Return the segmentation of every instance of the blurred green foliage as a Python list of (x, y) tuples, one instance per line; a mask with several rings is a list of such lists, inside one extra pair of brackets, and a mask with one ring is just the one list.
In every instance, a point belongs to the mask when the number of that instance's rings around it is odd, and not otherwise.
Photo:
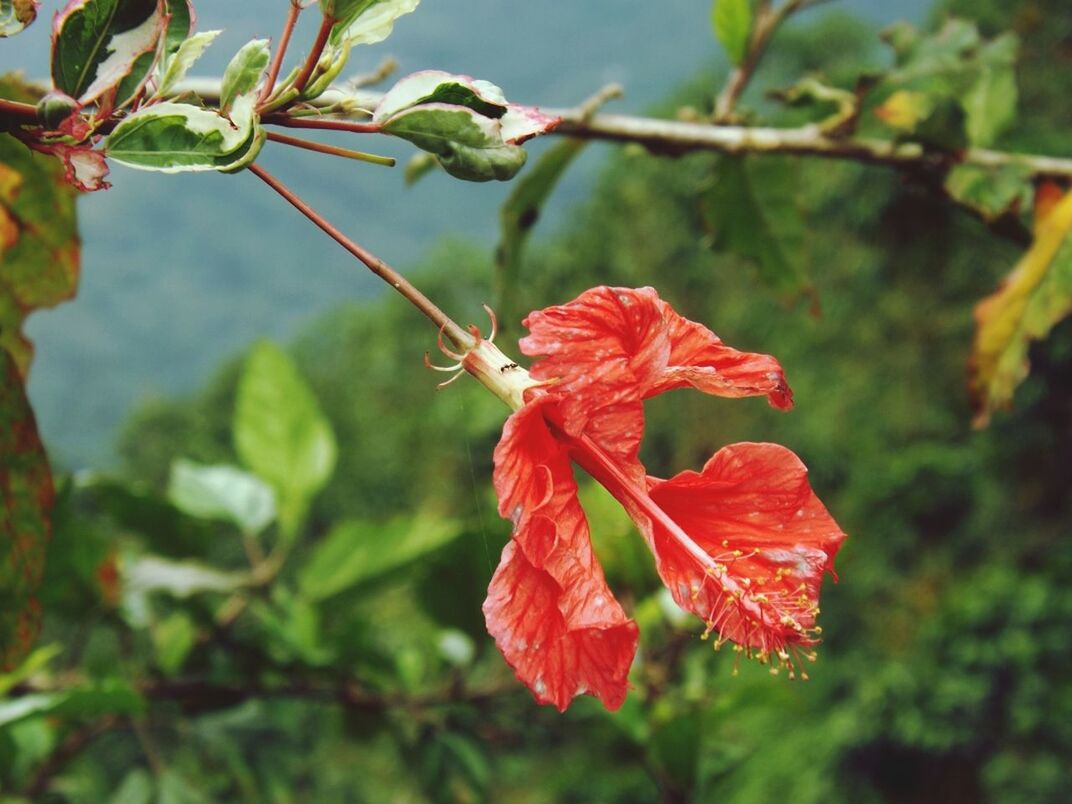
[[(810, 222), (804, 258), (822, 313), (775, 299), (751, 261), (712, 248), (698, 196), (710, 180), (717, 157), (656, 158), (627, 148), (611, 157), (597, 193), (576, 212), (573, 225), (527, 253), (510, 307), (525, 310), (563, 301), (594, 284), (653, 285), (685, 315), (708, 324), (733, 346), (778, 355), (794, 388), (798, 408), (781, 415), (758, 401), (720, 400), (681, 391), (650, 401), (644, 460), (654, 474), (701, 463), (720, 445), (740, 440), (784, 442), (810, 465), (813, 485), (851, 538), (838, 560), (842, 582), (824, 589), (821, 656), (809, 682), (792, 684), (748, 663), (732, 678), (733, 655), (716, 654), (661, 596), (646, 550), (615, 504), (594, 486), (583, 491), (598, 551), (614, 590), (640, 622), (644, 642), (627, 703), (613, 715), (582, 698), (563, 716), (537, 706), (513, 679), (483, 629), (480, 603), (509, 528), (495, 513), (489, 480), (491, 456), (506, 410), (467, 378), (438, 393), (419, 356), (435, 342), (427, 324), (397, 298), (344, 307), (311, 325), (291, 346), (287, 380), (309, 388), (293, 395), (339, 444), (337, 462), (323, 491), (308, 490), (293, 543), (272, 524), (260, 535), (167, 501), (173, 461), (240, 466), (232, 429), (244, 358), (234, 360), (196, 397), (147, 404), (128, 424), (121, 443), (126, 479), (77, 476), (64, 486), (42, 597), (47, 629), (26, 670), (0, 683), (0, 790), (67, 801), (543, 801), (1054, 802), (1068, 798), (1072, 729), (1072, 600), (1067, 463), (1072, 450), (1072, 326), (1067, 322), (1032, 353), (1033, 374), (1019, 392), (1017, 409), (972, 432), (964, 371), (972, 330), (971, 307), (1010, 268), (1019, 250), (924, 187), (875, 168), (811, 160), (799, 162), (799, 202)], [(1026, 124), (1005, 136), (1023, 150), (1061, 152), (1070, 72), (1050, 69), (1067, 51), (1072, 14), (1055, 0), (949, 4), (991, 36), (1014, 26), (1024, 45), (1019, 80)], [(885, 58), (870, 32), (840, 15), (783, 32), (770, 52), (761, 85), (821, 68), (834, 84)], [(491, 294), (491, 258), (461, 243), (445, 243), (412, 272), (428, 295), (460, 320), (483, 323), (479, 304)], [(704, 75), (667, 105), (703, 104), (714, 78)], [(509, 352), (520, 327), (507, 320), (500, 342)], [(44, 708), (32, 713), (10, 708), (29, 698)], [(50, 684), (74, 697), (44, 699)], [(284, 421), (288, 396), (268, 413)]]

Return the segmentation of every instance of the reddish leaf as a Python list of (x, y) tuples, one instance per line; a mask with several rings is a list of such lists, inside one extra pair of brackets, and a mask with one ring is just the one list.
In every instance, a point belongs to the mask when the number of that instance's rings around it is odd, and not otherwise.
[[(65, 182), (63, 165), (55, 157), (34, 153), (9, 134), (0, 134), (0, 348), (12, 353), (23, 375), (28, 371), (33, 349), (21, 332), (22, 322), (33, 310), (58, 304), (74, 295), (78, 279), (79, 252), (74, 203), (77, 193)], [(32, 102), (35, 98), (32, 91), (10, 79), (0, 78), (0, 97)]]
[(544, 408), (554, 400), (548, 399), (525, 406), (506, 423), (502, 440), (495, 452), (495, 481), (500, 513), (514, 523), (513, 537), (492, 580), (484, 610), (489, 631), (520, 681), (526, 684), (541, 703), (551, 703), (563, 712), (575, 695), (587, 693), (597, 697), (610, 709), (619, 708), (626, 694), (626, 677), (636, 649), (637, 627), (627, 618), (605, 582), (603, 572), (592, 552), (587, 523), (577, 497), (577, 488), (566, 451), (550, 432), (544, 418)]
[(40, 150), (54, 155), (61, 160), (64, 166), (64, 180), (81, 192), (91, 192), (110, 188), (110, 183), (105, 180), (109, 170), (104, 154), (87, 146), (77, 147), (61, 144), (47, 146), (39, 146)]
[(53, 499), (53, 488), (50, 470), (23, 387), (19, 371), (10, 355), (0, 349), (0, 372), (3, 378), (0, 384), (0, 670), (10, 669), (23, 657), (35, 638), (39, 627), (40, 609), (34, 594), (40, 582), (46, 545), (50, 537), (49, 513)]
[[(50, 535), (49, 514), (53, 496), (51, 474), (23, 385), (32, 355), (32, 347), (20, 330), (25, 317), (35, 309), (53, 305), (74, 294), (78, 275), (79, 247), (75, 225), (74, 190), (63, 181), (64, 167), (54, 157), (33, 153), (10, 135), (0, 134), (0, 589), (0, 668), (18, 662), (36, 635), (40, 610), (33, 596), (40, 580), (45, 548)], [(15, 82), (0, 79), (0, 96), (31, 101), (34, 94)]]

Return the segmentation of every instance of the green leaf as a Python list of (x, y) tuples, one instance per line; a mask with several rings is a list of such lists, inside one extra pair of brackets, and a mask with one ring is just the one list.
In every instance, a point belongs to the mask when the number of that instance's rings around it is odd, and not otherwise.
[(495, 254), (500, 283), (504, 287), (518, 277), (522, 255), (529, 235), (539, 217), (541, 208), (573, 160), (584, 148), (586, 141), (573, 138), (567, 138), (555, 144), (544, 153), (516, 184), (500, 211), (500, 241)]
[[(25, 376), (32, 358), (32, 346), (20, 330), (25, 319), (33, 310), (53, 306), (72, 297), (76, 291), (80, 265), (80, 247), (77, 234), (74, 201), (78, 193), (64, 181), (64, 166), (58, 159), (31, 151), (8, 134), (0, 134), (0, 262), (4, 266), (0, 276), (0, 348), (12, 354)], [(27, 94), (12, 91), (15, 86), (0, 79), (0, 96), (20, 100), (27, 99)]]
[(806, 232), (802, 210), (798, 203), (793, 162), (780, 157), (764, 156), (754, 160), (735, 156), (723, 156), (718, 161), (713, 182), (703, 195), (701, 205), (716, 249), (728, 251), (754, 262), (764, 283), (785, 296), (792, 297), (811, 287), (805, 267)]
[(160, 79), (156, 93), (156, 97), (164, 97), (183, 79), (190, 68), (222, 31), (214, 30), (196, 34), (184, 40), (178, 47), (170, 59)]
[(435, 155), (445, 170), (457, 178), (472, 181), (507, 180), (513, 177), (525, 163), (526, 153), (521, 147), (504, 143), (500, 123), (465, 107), (430, 104), (409, 109), (387, 120), (382, 127), (383, 132), (400, 137)]
[(42, 576), (46, 547), (51, 534), (50, 513), (54, 497), (51, 472), (23, 386), (23, 380), (11, 356), (0, 349), (0, 510), (0, 671), (9, 670), (17, 664), (32, 646), (40, 625), (40, 608), (34, 596)]
[(34, 693), (0, 702), (0, 727), (8, 726), (31, 717), (48, 716), (92, 719), (109, 714), (140, 714), (145, 708), (144, 699), (129, 686), (119, 681), (109, 681), (92, 687), (45, 693)]
[(979, 64), (979, 76), (961, 100), (967, 116), (967, 131), (969, 139), (975, 147), (984, 147), (991, 145), (997, 138), (1015, 120), (1018, 95), (1015, 74), (1015, 66), (1019, 44), (1017, 37), (1011, 33), (1006, 33), (981, 48), (977, 56)]
[(207, 519), (221, 519), (233, 523), (246, 533), (257, 534), (275, 519), (275, 501), (272, 489), (257, 477), (232, 466), (204, 466), (179, 458), (172, 464), (168, 492), (169, 499), (178, 509), (192, 516)]
[(50, 661), (62, 652), (62, 648), (59, 644), (53, 643), (35, 649), (17, 666), (10, 672), (0, 673), (0, 697), (4, 696), (14, 687), (39, 672), (45, 670)]
[(244, 95), (235, 104), (229, 120), (212, 111), (187, 104), (166, 102), (144, 107), (123, 119), (116, 127), (105, 143), (105, 152), (112, 160), (134, 168), (168, 173), (215, 170), (222, 171), (238, 169), (254, 159), (263, 143), (263, 134), (253, 110), (255, 99)]
[(398, 18), (415, 10), (421, 0), (322, 0), (321, 5), (324, 14), (332, 17), (337, 21), (332, 29), (329, 42), (336, 46), (347, 45), (374, 44), (384, 40), (391, 34), (395, 22)]
[(36, 0), (0, 0), (0, 38), (12, 36), (20, 32), (33, 23), (37, 15), (37, 7), (40, 3)]
[(986, 425), (993, 410), (1009, 406), (1016, 388), (1029, 371), (1028, 350), (1031, 343), (1045, 337), (1056, 324), (1072, 312), (1072, 192), (1065, 195), (1051, 207), (1036, 211), (1035, 240), (997, 291), (976, 306), (975, 316), (977, 327), (971, 360), (971, 387), (976, 414), (976, 426)]
[(404, 181), (407, 186), (412, 186), (425, 176), (440, 166), (438, 161), (434, 155), (429, 153), (417, 153), (412, 156), (405, 165), (404, 172)]
[(135, 76), (135, 85), (140, 86), (148, 77), (152, 59), (146, 64), (143, 55), (154, 53), (167, 23), (162, 0), (77, 0), (65, 7), (57, 16), (53, 24), (52, 77), (57, 88), (85, 104), (96, 100), (117, 86), (129, 76)]
[(153, 780), (149, 772), (143, 768), (135, 768), (128, 772), (119, 786), (108, 801), (108, 804), (151, 804), (153, 791)]
[(714, 0), (711, 15), (712, 24), (715, 34), (733, 64), (739, 66), (747, 55), (753, 17), (751, 0)]
[(140, 596), (150, 593), (162, 592), (177, 598), (185, 598), (205, 592), (230, 592), (248, 583), (248, 577), (245, 573), (225, 572), (195, 561), (174, 561), (155, 556), (144, 556), (125, 560), (121, 569), (126, 589), (129, 594)]
[(350, 46), (347, 42), (341, 46), (333, 46), (329, 44), (325, 49), (314, 73), (315, 78), (307, 85), (300, 95), (304, 99), (316, 99), (331, 86), (348, 62)]
[(232, 59), (225, 70), (221, 84), (220, 106), (221, 112), (225, 114), (229, 112), (238, 96), (247, 94), (255, 88), (268, 64), (270, 56), (268, 39), (258, 39), (246, 43)]
[(168, 768), (161, 773), (158, 782), (158, 796), (155, 804), (210, 804), (210, 799), (197, 789), (197, 783), (173, 768)]
[(425, 70), (406, 76), (398, 81), (381, 99), (373, 115), (373, 121), (379, 123), (401, 112), (416, 106), (435, 103), (467, 107), (485, 117), (500, 118), (507, 114), (508, 104), (501, 89), (489, 82), (436, 70)]
[(272, 657), (281, 663), (291, 663), (296, 658), (312, 666), (322, 666), (330, 663), (334, 656), (333, 651), (324, 646), (322, 639), (321, 613), (312, 602), (291, 592), (281, 585), (277, 585), (272, 588), (271, 605), (262, 600), (251, 601), (249, 611), (266, 629)]
[(342, 592), (379, 579), (388, 574), (426, 558), (458, 537), (462, 530), (456, 521), (421, 513), (413, 517), (399, 517), (382, 524), (353, 520), (340, 523), (317, 545), (299, 572), (299, 587), (303, 596), (312, 601), (322, 601)]
[(951, 169), (945, 178), (945, 189), (957, 201), (976, 210), (984, 220), (991, 222), (1009, 213), (1016, 214), (1030, 207), (1032, 192), (1032, 172), (1027, 166), (1007, 165), (992, 168), (969, 164), (960, 164)]
[[(925, 124), (929, 129), (919, 141), (941, 147), (989, 146), (1015, 119), (1018, 92), (1015, 80), (1015, 65), (1019, 43), (1015, 35), (1007, 33), (989, 42), (983, 40), (974, 23), (950, 17), (936, 33), (925, 36), (906, 23), (901, 23), (884, 32), (884, 37), (895, 51), (896, 65), (884, 79), (884, 87), (893, 93), (908, 92), (918, 99), (917, 104), (928, 112), (915, 115), (921, 127)], [(957, 126), (962, 128), (961, 141), (951, 140), (948, 132)], [(948, 107), (956, 107), (963, 116), (963, 121), (957, 121)], [(941, 125), (947, 133), (935, 134)], [(908, 131), (916, 140), (914, 126)], [(881, 110), (879, 116), (887, 119)]]
[(415, 73), (401, 79), (383, 96), (373, 114), (373, 122), (386, 126), (403, 113), (419, 107), (440, 108), (467, 108), (483, 117), (499, 121), (498, 137), (507, 145), (517, 145), (534, 136), (545, 133), (557, 125), (560, 119), (542, 114), (537, 108), (508, 103), (499, 87), (489, 82), (439, 71), (429, 70)]
[(180, 671), (196, 640), (197, 630), (191, 618), (182, 611), (176, 611), (153, 627), (151, 633), (155, 656), (157, 665), (166, 676), (174, 676)]
[(192, 35), (195, 15), (192, 5), (191, 0), (165, 0), (165, 9), (169, 18), (164, 38), (165, 57), (175, 54), (183, 43)]
[(281, 526), (287, 536), (295, 535), (315, 494), (324, 486), (334, 470), (337, 452), (335, 437), (330, 424), (322, 412), (312, 392), (287, 354), (273, 344), (262, 342), (253, 349), (247, 361), (238, 385), (233, 432), (236, 450), (244, 464), (275, 490)]

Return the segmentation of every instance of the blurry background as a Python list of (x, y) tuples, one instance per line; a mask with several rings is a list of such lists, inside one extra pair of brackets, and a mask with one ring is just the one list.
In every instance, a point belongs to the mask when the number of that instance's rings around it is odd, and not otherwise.
[[(1014, 409), (983, 431), (971, 430), (964, 369), (972, 335), (971, 307), (1012, 267), (1021, 250), (926, 191), (884, 169), (815, 160), (794, 161), (808, 227), (807, 259), (823, 314), (777, 300), (742, 259), (711, 251), (695, 195), (717, 157), (656, 158), (630, 148), (592, 147), (554, 196), (524, 264), (515, 305), (524, 310), (564, 301), (593, 284), (653, 285), (684, 314), (709, 325), (733, 346), (777, 355), (795, 391), (797, 409), (783, 416), (757, 400), (719, 400), (679, 391), (651, 401), (643, 456), (653, 475), (699, 466), (720, 445), (740, 440), (783, 442), (804, 458), (818, 493), (851, 537), (837, 562), (842, 582), (824, 589), (820, 658), (806, 685), (768, 676), (767, 670), (714, 652), (664, 601), (643, 544), (614, 503), (587, 486), (585, 504), (610, 584), (641, 624), (643, 646), (628, 702), (615, 715), (582, 698), (564, 716), (537, 706), (511, 677), (484, 631), (479, 606), (509, 527), (496, 516), (488, 474), (505, 410), (467, 379), (438, 394), (419, 357), (434, 342), (429, 326), (249, 177), (157, 177), (116, 169), (113, 189), (80, 202), (86, 249), (80, 298), (31, 322), (38, 350), (31, 389), (58, 467), (107, 466), (113, 474), (67, 484), (42, 596), (48, 620), (37, 660), (55, 676), (117, 697), (13, 719), (0, 702), (0, 779), (6, 788), (77, 801), (382, 801), (1055, 802), (1067, 799), (1072, 738), (1072, 605), (1067, 468), (1072, 455), (1072, 328), (1067, 321), (1032, 356), (1033, 370)], [(628, 98), (610, 109), (671, 114), (682, 103), (706, 108), (725, 71), (709, 33), (707, 3), (530, 5), (471, 1), (423, 6), (354, 69), (393, 52), (406, 72), (431, 65), (492, 79), (518, 101), (570, 106), (610, 79), (624, 82)], [(162, 499), (175, 458), (233, 464), (232, 421), (246, 343), (281, 337), (336, 435), (339, 459), (277, 581), (250, 595), (247, 610), (221, 628), (225, 581), (185, 577), (198, 594), (146, 577), (145, 555), (230, 570), (246, 563), (236, 528), (185, 515)], [(497, 208), (509, 187), (463, 184), (435, 174), (406, 191), (397, 172), (289, 152), (266, 154), (266, 163), (370, 249), (401, 267), (460, 321), (483, 321), (478, 305), (490, 297)], [(1012, 28), (1021, 36), (1021, 116), (1000, 147), (1069, 156), (1072, 12), (1058, 0), (836, 3), (803, 15), (777, 37), (747, 102), (814, 69), (840, 85), (890, 61), (876, 30), (900, 16), (930, 27), (949, 12), (974, 20), (988, 37)], [(216, 68), (250, 35), (276, 35), (275, 11), (203, 2), (200, 28), (229, 28), (213, 47)], [(5, 61), (43, 76), (44, 24), (2, 47)], [(135, 686), (152, 704), (119, 704)]]

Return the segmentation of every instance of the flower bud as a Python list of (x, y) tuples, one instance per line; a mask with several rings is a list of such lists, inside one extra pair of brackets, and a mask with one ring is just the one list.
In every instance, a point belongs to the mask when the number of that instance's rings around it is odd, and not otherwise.
[(49, 129), (57, 129), (61, 123), (81, 108), (75, 99), (59, 91), (52, 91), (43, 96), (37, 105), (37, 114), (42, 123)]

